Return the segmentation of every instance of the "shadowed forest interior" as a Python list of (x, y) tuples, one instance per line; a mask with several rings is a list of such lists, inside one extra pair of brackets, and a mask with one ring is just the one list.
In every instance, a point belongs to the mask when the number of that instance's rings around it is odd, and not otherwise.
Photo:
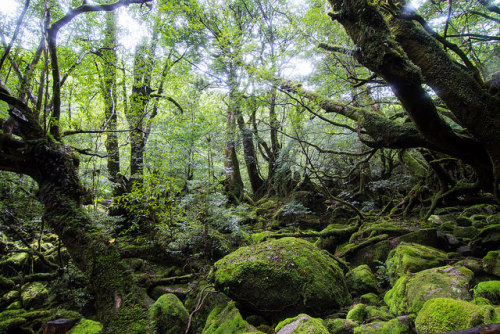
[(37, 333), (118, 333), (198, 334), (232, 333), (301, 334), (396, 333), (500, 333), (500, 0), (479, 0), (1, 0), (0, 17), (0, 334)]

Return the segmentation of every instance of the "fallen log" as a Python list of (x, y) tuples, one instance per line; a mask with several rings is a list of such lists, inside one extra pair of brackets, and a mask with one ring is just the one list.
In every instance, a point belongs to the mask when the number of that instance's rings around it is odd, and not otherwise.
[(468, 329), (457, 331), (452, 331), (444, 333), (442, 334), (499, 334), (500, 332), (500, 323), (496, 323), (498, 324), (493, 324), (485, 325)]

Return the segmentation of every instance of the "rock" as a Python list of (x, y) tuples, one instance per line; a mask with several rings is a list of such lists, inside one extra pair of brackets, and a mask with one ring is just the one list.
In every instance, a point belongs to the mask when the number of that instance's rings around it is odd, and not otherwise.
[(500, 223), (495, 225), (489, 226), (485, 228), (471, 241), (469, 245), (474, 255), (479, 257), (485, 255), (490, 251), (494, 250), (498, 250), (498, 245), (500, 245)]
[(293, 318), (286, 319), (282, 321), (276, 326), (275, 330), (276, 334), (329, 334), (328, 328), (324, 324), (322, 319), (317, 318), (313, 318), (305, 314), (301, 314)]
[(21, 295), (21, 302), (25, 309), (33, 308), (37, 308), (43, 305), (48, 297), (49, 293), (46, 287), (43, 283), (39, 282), (33, 282), (26, 285), (22, 288)]
[[(204, 328), (201, 334), (212, 334), (235, 333), (263, 333), (258, 331), (258, 330), (243, 319), (239, 311), (236, 307), (234, 302), (230, 302), (226, 305), (219, 305), (212, 310), (208, 317)], [(177, 332), (182, 334), (183, 332)]]
[(453, 235), (460, 239), (465, 239), (469, 240), (474, 238), (478, 235), (480, 231), (475, 227), (471, 226), (463, 227), (460, 226), (456, 226), (453, 230)]
[(484, 273), (483, 264), (479, 261), (476, 259), (472, 258), (468, 258), (457, 262), (456, 265), (460, 265), (465, 267), (471, 270), (475, 275)]
[(74, 325), (77, 320), (73, 319), (69, 319), (61, 318), (62, 319), (51, 320), (53, 321), (48, 321), (45, 325), (43, 329), (43, 334), (63, 334), (68, 332), (70, 328), (74, 326)]
[(188, 312), (178, 297), (173, 294), (163, 294), (149, 309), (149, 318), (151, 323), (156, 330), (156, 333), (161, 334), (172, 334), (183, 333), (185, 330), (188, 322), (189, 314)]
[(350, 254), (345, 259), (350, 262), (354, 266), (365, 264), (367, 264), (371, 269), (375, 271), (377, 266), (381, 263), (385, 262), (390, 251), (392, 247), (391, 245), (391, 241), (387, 240), (383, 240), (371, 245), (361, 248)]
[(74, 327), (67, 333), (70, 334), (98, 334), (102, 332), (103, 327), (101, 323), (91, 320), (83, 318), (82, 318), (75, 327)]
[(463, 300), (470, 300), (471, 298), (468, 292), (468, 286), (473, 277), (473, 273), (467, 268), (460, 266), (445, 266), (443, 267), (429, 269), (413, 274), (408, 274), (397, 280), (392, 289), (387, 292), (384, 297), (384, 301), (389, 307), (392, 313), (398, 315), (403, 315), (411, 313), (417, 313), (422, 307), (425, 302), (430, 299), (441, 297), (451, 298)]
[(418, 244), (432, 247), (437, 248), (440, 244), (438, 236), (437, 229), (433, 228), (426, 228), (428, 229), (423, 229), (412, 232), (402, 235), (398, 237), (398, 241), (402, 243), (402, 242), (409, 243), (414, 243)]
[(492, 274), (500, 277), (500, 250), (496, 251), (492, 251), (488, 252), (486, 256), (483, 259), (483, 265), (484, 271), (490, 274)]
[(370, 322), (376, 320), (383, 321), (388, 320), (393, 318), (393, 315), (383, 310), (376, 307), (363, 304), (357, 304), (347, 313), (346, 319), (354, 321), (359, 323)]
[(0, 272), (3, 274), (8, 274), (17, 275), (21, 272), (24, 272), (29, 259), (29, 254), (24, 252), (17, 252), (15, 253), (11, 253), (3, 257), (0, 261)]
[(384, 334), (388, 333), (395, 334), (412, 334), (411, 325), (411, 321), (407, 316), (402, 316), (388, 321), (378, 322), (374, 322), (362, 325), (355, 328), (353, 334)]
[(3, 294), (3, 295), (0, 299), (0, 307), (10, 304), (16, 301), (20, 296), (20, 295), (19, 291), (15, 290), (13, 290)]
[(359, 325), (357, 322), (350, 320), (346, 319), (342, 319), (336, 318), (338, 319), (329, 319), (326, 324), (330, 334), (350, 334), (354, 331), (352, 330)]
[(358, 296), (366, 293), (373, 292), (379, 292), (376, 278), (372, 272), (369, 266), (365, 264), (366, 265), (361, 265), (348, 272), (346, 276), (346, 282), (350, 292), (354, 296)]
[(7, 291), (14, 287), (15, 285), (15, 283), (11, 280), (1, 275), (0, 276), (0, 291)]
[(377, 305), (380, 301), (380, 300), (379, 296), (374, 293), (366, 293), (368, 294), (361, 295), (359, 298), (361, 303), (363, 303), (369, 305)]
[(163, 285), (159, 285), (154, 287), (150, 293), (150, 296), (155, 300), (156, 300), (162, 296), (162, 295), (171, 293), (172, 294), (176, 295), (178, 298), (183, 299), (185, 298), (189, 290), (188, 286), (185, 284), (177, 284), (168, 286)]
[(436, 267), (444, 265), (444, 261), (447, 257), (446, 253), (430, 247), (417, 244), (412, 244), (402, 243), (389, 253), (386, 263), (387, 272), (392, 284), (400, 277), (408, 273), (413, 273), (421, 271), (425, 269)]
[(320, 250), (307, 241), (295, 238), (282, 238), (240, 248), (214, 264), (213, 278), (216, 289), (225, 293), (231, 298), (239, 303), (245, 308), (267, 317), (290, 315), (306, 312), (314, 316), (326, 314), (343, 306), (350, 304), (351, 298), (346, 286), (343, 274), (336, 260), (326, 252)]
[(418, 313), (415, 323), (416, 330), (418, 334), (427, 334), (440, 333), (465, 329), (474, 327), (493, 322), (495, 315), (494, 308), (486, 306), (479, 306), (465, 301), (447, 298), (435, 298), (427, 301)]
[(481, 282), (473, 289), (474, 293), (474, 298), (480, 297), (488, 299), (492, 304), (500, 304), (500, 280), (495, 280), (493, 281), (489, 281)]

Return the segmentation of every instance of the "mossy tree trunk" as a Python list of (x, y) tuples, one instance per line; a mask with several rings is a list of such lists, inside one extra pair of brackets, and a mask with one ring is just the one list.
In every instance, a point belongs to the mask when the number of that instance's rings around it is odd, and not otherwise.
[[(412, 16), (404, 17), (403, 10), (405, 2), (400, 2), (398, 8), (399, 14), (387, 20), (378, 7), (365, 0), (344, 1), (338, 0), (329, 0), (334, 12), (331, 17), (341, 23), (350, 37), (360, 50), (355, 54), (358, 61), (372, 71), (382, 76), (391, 87), (414, 123), (419, 132), (435, 149), (461, 159), (473, 167), (478, 175), (478, 186), (485, 190), (498, 192), (498, 178), (500, 151), (500, 125), (498, 118), (500, 114), (500, 98), (490, 93), (485, 85), (474, 75), (475, 71), (451, 60), (442, 47), (435, 38), (411, 21)], [(459, 135), (440, 117), (435, 105), (423, 87), (424, 82), (433, 88), (464, 127), (473, 135), (468, 137)]]

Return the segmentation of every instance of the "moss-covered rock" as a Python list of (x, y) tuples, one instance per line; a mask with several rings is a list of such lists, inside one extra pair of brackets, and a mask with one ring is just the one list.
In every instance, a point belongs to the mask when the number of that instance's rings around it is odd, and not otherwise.
[(258, 331), (258, 330), (243, 319), (239, 311), (236, 307), (234, 302), (230, 302), (226, 305), (219, 305), (212, 310), (208, 317), (204, 328), (201, 334), (214, 334), (237, 333), (263, 333)]
[(318, 249), (309, 242), (295, 238), (284, 238), (240, 248), (214, 264), (213, 278), (217, 289), (247, 308), (268, 317), (306, 312), (314, 316), (328, 313), (350, 303), (351, 299), (345, 283), (343, 274), (336, 260), (327, 253)]
[(471, 270), (475, 275), (479, 274), (483, 274), (484, 272), (483, 264), (478, 260), (473, 258), (467, 258), (457, 262), (456, 265), (460, 265), (465, 267)]
[(422, 229), (402, 235), (397, 238), (400, 243), (404, 242), (409, 243), (414, 243), (427, 246), (433, 247), (437, 248), (440, 244), (438, 236), (437, 229), (435, 228), (425, 228), (427, 229)]
[(412, 244), (402, 243), (389, 253), (386, 263), (387, 272), (392, 283), (394, 283), (397, 279), (405, 274), (418, 272), (426, 269), (440, 266), (444, 264), (444, 261), (447, 257), (446, 253), (430, 247), (417, 244)]
[(360, 302), (369, 305), (377, 305), (380, 301), (380, 299), (378, 295), (374, 293), (366, 293), (368, 294), (361, 295), (359, 298)]
[(475, 287), (474, 292), (474, 298), (476, 299), (480, 297), (488, 299), (491, 303), (496, 304), (500, 304), (500, 281), (495, 280), (493, 281), (489, 281), (481, 282)]
[(462, 240), (469, 240), (475, 238), (479, 233), (480, 232), (476, 227), (472, 226), (460, 227), (462, 226), (456, 226), (453, 230), (453, 235)]
[(377, 284), (377, 280), (375, 276), (372, 272), (369, 266), (365, 264), (366, 265), (361, 265), (348, 272), (346, 276), (346, 280), (349, 290), (353, 296), (358, 296), (366, 293), (373, 292), (380, 292)]
[(492, 251), (488, 252), (486, 256), (483, 259), (483, 267), (485, 271), (486, 272), (500, 277), (500, 250), (496, 250), (498, 251)]
[(301, 314), (293, 318), (289, 318), (282, 321), (276, 326), (275, 330), (276, 334), (329, 334), (328, 328), (325, 325), (322, 319), (317, 318), (313, 318), (305, 314)]
[(0, 275), (0, 291), (7, 291), (13, 288), (15, 284), (12, 280)]
[(362, 325), (354, 328), (354, 334), (385, 334), (389, 333), (394, 334), (408, 334), (412, 333), (411, 328), (411, 321), (407, 316), (403, 316), (387, 321), (382, 321), (374, 322)]
[(156, 300), (156, 302), (149, 308), (149, 318), (152, 325), (158, 334), (171, 334), (182, 333), (186, 328), (188, 322), (189, 314), (185, 307), (176, 295), (172, 294), (164, 294)]
[(29, 257), (29, 254), (24, 252), (17, 252), (6, 255), (0, 261), (0, 273), (9, 275), (10, 274), (15, 275), (21, 272), (25, 272)]
[(409, 274), (398, 279), (391, 290), (386, 293), (384, 297), (384, 302), (388, 305), (391, 312), (396, 315), (403, 315), (411, 313), (417, 313), (422, 307), (425, 302), (430, 299), (442, 297), (464, 300), (470, 300), (471, 298), (468, 292), (469, 284), (473, 277), (473, 273), (467, 268), (460, 266), (446, 266), (442, 267), (429, 269), (413, 274)]
[(374, 306), (366, 305), (361, 303), (353, 306), (346, 316), (346, 319), (354, 321), (359, 323), (377, 321), (375, 320), (382, 321), (391, 319), (394, 317), (389, 312), (385, 311)]
[(67, 333), (70, 334), (98, 334), (102, 332), (103, 327), (101, 323), (88, 319), (83, 318)]
[(385, 262), (389, 253), (391, 249), (391, 240), (383, 240), (373, 244), (360, 248), (346, 256), (347, 261), (348, 261), (354, 266), (365, 264), (367, 264), (374, 272), (379, 264)]
[(447, 298), (435, 298), (427, 301), (419, 312), (415, 321), (415, 326), (418, 334), (428, 334), (441, 333), (451, 331), (456, 331), (494, 322), (495, 316), (495, 312), (492, 307), (476, 305), (465, 301)]
[(337, 319), (330, 319), (326, 321), (326, 325), (330, 334), (350, 334), (354, 331), (352, 330), (359, 325), (358, 323), (352, 320), (336, 318)]
[(498, 250), (498, 246), (500, 243), (500, 224), (488, 226), (481, 231), (469, 244), (472, 251), (475, 256), (482, 256), (486, 255), (489, 251)]
[(39, 307), (42, 306), (48, 297), (49, 293), (48, 288), (47, 290), (46, 285), (40, 282), (33, 282), (26, 285), (22, 288), (21, 295), (21, 301), (23, 305), (26, 309)]

